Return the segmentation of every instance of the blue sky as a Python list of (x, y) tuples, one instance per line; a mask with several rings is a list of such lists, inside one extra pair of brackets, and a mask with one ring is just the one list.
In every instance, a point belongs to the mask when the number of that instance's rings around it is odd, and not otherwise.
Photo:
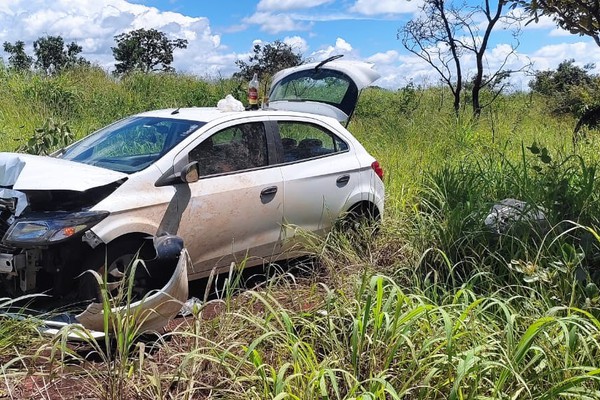
[[(254, 43), (282, 40), (291, 45), (307, 59), (320, 60), (335, 54), (344, 54), (346, 58), (358, 59), (374, 63), (382, 77), (377, 84), (394, 89), (405, 85), (409, 82), (424, 83), (436, 82), (437, 78), (429, 67), (405, 50), (396, 36), (398, 28), (417, 14), (421, 0), (220, 0), (0, 0), (0, 41), (25, 40), (27, 50), (31, 53), (33, 40), (45, 35), (61, 35), (68, 42), (75, 41), (83, 46), (85, 57), (110, 71), (114, 62), (110, 48), (114, 45), (114, 36), (133, 29), (152, 28), (162, 30), (172, 37), (186, 38), (189, 42), (188, 49), (176, 51), (174, 66), (178, 71), (209, 77), (228, 76), (236, 71), (235, 59), (247, 59)], [(596, 63), (600, 65), (600, 50), (589, 38), (572, 35), (556, 27), (553, 21), (546, 18), (524, 28), (517, 51), (509, 58), (508, 66), (515, 69), (530, 61), (534, 63), (534, 69), (555, 68), (563, 59), (574, 58), (578, 64)], [(492, 67), (501, 63), (510, 50), (511, 36), (500, 28), (493, 38), (486, 62)], [(513, 77), (513, 83), (517, 89), (526, 87), (527, 75)], [(467, 58), (464, 63), (468, 71), (472, 66), (472, 61)]]

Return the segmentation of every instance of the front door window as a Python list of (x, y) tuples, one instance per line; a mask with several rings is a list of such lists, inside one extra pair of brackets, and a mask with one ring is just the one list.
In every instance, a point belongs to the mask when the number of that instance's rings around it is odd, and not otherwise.
[(189, 161), (198, 161), (201, 176), (208, 176), (228, 173), (263, 167), (268, 165), (266, 131), (263, 123), (247, 123), (230, 127), (220, 131), (205, 140), (190, 152)]

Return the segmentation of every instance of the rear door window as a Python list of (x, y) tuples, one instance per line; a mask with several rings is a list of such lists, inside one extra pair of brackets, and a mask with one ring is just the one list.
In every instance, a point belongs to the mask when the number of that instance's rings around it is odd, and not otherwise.
[(299, 71), (290, 75), (275, 83), (270, 96), (270, 102), (287, 101), (306, 101), (319, 102), (331, 105), (337, 107), (347, 115), (351, 114), (355, 107), (358, 96), (358, 90), (356, 85), (349, 76), (340, 71), (324, 69), (314, 69)]
[(346, 151), (348, 150), (348, 145), (338, 137), (324, 128), (310, 123), (291, 121), (279, 121), (278, 125), (283, 151), (283, 162), (294, 162), (328, 155)]

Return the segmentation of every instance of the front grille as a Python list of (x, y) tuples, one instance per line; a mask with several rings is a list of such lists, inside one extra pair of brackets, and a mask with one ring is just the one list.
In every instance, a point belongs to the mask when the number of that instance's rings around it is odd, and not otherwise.
[(10, 226), (7, 220), (11, 217), (12, 214), (6, 210), (0, 211), (0, 253), (9, 253), (14, 254), (18, 250), (14, 247), (6, 244), (2, 242), (2, 239), (8, 230)]

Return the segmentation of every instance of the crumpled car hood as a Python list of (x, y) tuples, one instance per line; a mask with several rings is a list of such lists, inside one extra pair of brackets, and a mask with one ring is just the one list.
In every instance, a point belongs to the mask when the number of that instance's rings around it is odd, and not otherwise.
[(102, 168), (47, 156), (40, 156), (17, 153), (0, 153), (0, 187), (11, 187), (15, 190), (68, 190), (82, 192), (92, 188), (106, 185), (127, 177), (127, 174)]

